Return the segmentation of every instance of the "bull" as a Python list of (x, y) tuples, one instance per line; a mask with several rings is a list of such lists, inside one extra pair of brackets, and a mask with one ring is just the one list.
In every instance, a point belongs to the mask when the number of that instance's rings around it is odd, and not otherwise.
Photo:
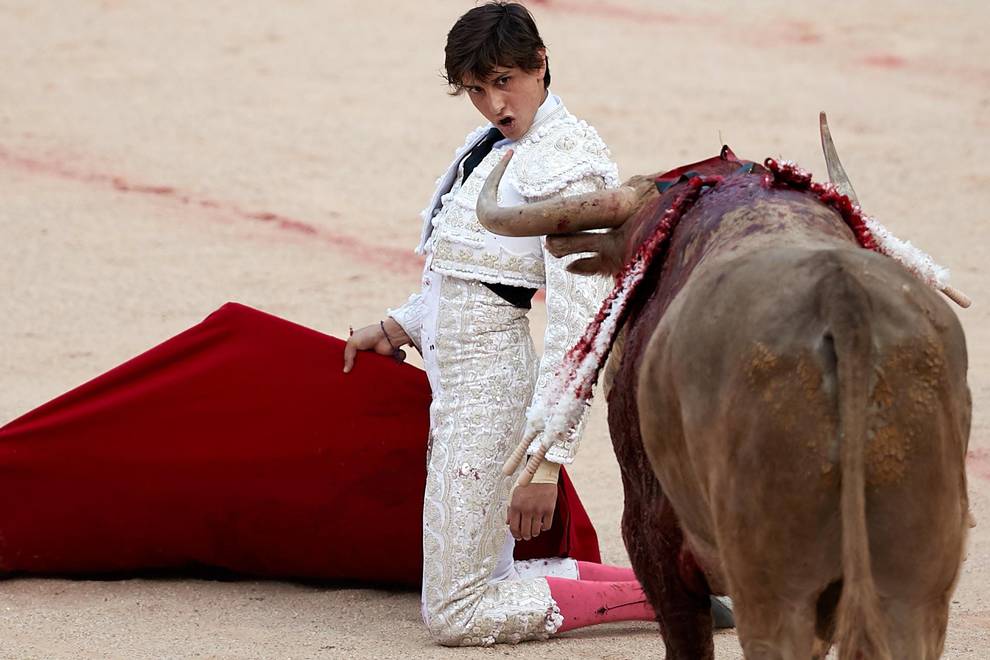
[[(494, 195), (511, 153), (492, 174), (478, 201), (478, 217), (487, 229), (505, 235), (548, 235), (547, 249), (556, 256), (592, 253), (571, 263), (572, 272), (626, 276), (648, 241), (676, 218), (677, 223), (640, 268), (640, 283), (624, 303), (605, 374), (610, 432), (624, 487), (623, 538), (635, 571), (656, 613), (669, 659), (714, 658), (709, 594), (732, 595), (741, 648), (748, 660), (822, 657), (835, 642), (841, 658), (927, 659), (941, 656), (951, 597), (963, 557), (968, 517), (965, 466), (971, 415), (965, 340), (959, 321), (940, 296), (894, 259), (861, 247), (868, 238), (853, 193), (831, 145), (822, 116), (823, 140), (832, 186), (814, 188), (792, 170), (788, 180), (779, 164), (739, 161), (727, 148), (717, 157), (664, 176), (636, 176), (618, 189), (514, 208), (499, 208)], [(944, 292), (966, 305), (964, 296), (945, 286)]]

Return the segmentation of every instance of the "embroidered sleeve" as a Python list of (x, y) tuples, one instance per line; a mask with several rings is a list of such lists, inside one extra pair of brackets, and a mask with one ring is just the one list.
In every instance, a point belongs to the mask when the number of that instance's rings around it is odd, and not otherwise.
[(405, 304), (397, 308), (388, 310), (387, 315), (393, 319), (401, 326), (416, 348), (421, 352), (421, 332), (426, 312), (426, 302), (424, 296), (420, 293), (412, 295)]
[[(536, 392), (542, 392), (561, 363), (565, 354), (580, 338), (610, 289), (611, 283), (608, 277), (575, 275), (566, 271), (566, 266), (582, 255), (574, 255), (558, 259), (544, 249), (546, 289), (547, 326), (544, 338), (544, 352), (540, 364)], [(547, 454), (547, 460), (555, 463), (568, 464), (572, 462), (587, 418), (587, 411), (578, 425), (567, 439), (554, 444)], [(605, 180), (598, 176), (591, 176), (570, 184), (562, 191), (562, 197), (606, 188)], [(529, 447), (529, 453), (536, 453), (542, 436), (537, 436)]]

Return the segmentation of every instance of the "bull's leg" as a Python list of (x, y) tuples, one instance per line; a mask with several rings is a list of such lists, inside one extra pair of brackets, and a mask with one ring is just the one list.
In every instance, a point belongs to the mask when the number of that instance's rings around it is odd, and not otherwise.
[[(664, 640), (667, 660), (714, 660), (710, 595), (707, 582), (692, 561), (688, 567), (681, 564), (691, 555), (683, 553), (684, 539), (677, 516), (665, 495), (646, 455), (641, 434), (636, 394), (638, 375), (634, 360), (623, 360), (615, 373), (609, 397), (608, 418), (613, 445), (622, 476), (625, 506), (622, 525), (623, 538), (635, 573), (656, 613)], [(649, 333), (648, 323), (643, 331), (630, 330), (630, 346), (641, 348)]]
[[(714, 654), (710, 598), (703, 577), (694, 565), (684, 566), (683, 536), (672, 507), (662, 494), (659, 485), (651, 471), (631, 477), (623, 471), (623, 480), (627, 490), (622, 525), (623, 538), (636, 574), (657, 614), (659, 626), (664, 639), (667, 660), (713, 660)], [(690, 585), (685, 579), (685, 573), (698, 579)], [(629, 497), (631, 488), (637, 497)]]
[(944, 642), (948, 616), (949, 605), (948, 600), (938, 599), (920, 603), (912, 603), (886, 598), (881, 605), (888, 634), (888, 641), (892, 657), (901, 660), (934, 660), (940, 657)]
[(681, 555), (683, 536), (669, 502), (661, 497), (660, 510), (646, 511), (641, 507), (627, 505), (623, 517), (623, 537), (638, 577), (656, 613), (665, 644), (667, 660), (709, 660), (714, 658), (710, 597), (706, 592), (692, 589), (682, 577)]
[(735, 606), (734, 610), (740, 642), (746, 660), (806, 660), (811, 657), (815, 648), (815, 604), (810, 602), (802, 606), (779, 600), (765, 600), (752, 597), (748, 594), (738, 595), (743, 589), (736, 589)]

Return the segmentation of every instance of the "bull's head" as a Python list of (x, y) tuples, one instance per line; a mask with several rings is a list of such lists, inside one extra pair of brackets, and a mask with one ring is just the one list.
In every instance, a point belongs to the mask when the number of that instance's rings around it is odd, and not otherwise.
[[(568, 269), (578, 274), (617, 273), (625, 261), (626, 236), (626, 222), (656, 191), (653, 176), (636, 176), (618, 188), (506, 208), (499, 207), (496, 198), (499, 183), (512, 157), (510, 150), (489, 176), (478, 198), (477, 215), (481, 224), (492, 233), (508, 236), (548, 236), (547, 249), (556, 257), (585, 252), (595, 254), (571, 263)], [(604, 233), (587, 233), (594, 229), (609, 229)]]
[[(601, 273), (614, 274), (620, 270), (627, 255), (627, 221), (650, 199), (656, 196), (655, 176), (635, 176), (618, 188), (506, 208), (498, 207), (496, 196), (499, 184), (512, 157), (510, 150), (489, 176), (478, 198), (477, 217), (483, 226), (494, 233), (514, 237), (547, 235), (547, 249), (556, 257), (579, 253), (594, 253), (591, 257), (581, 258), (570, 265), (569, 270), (580, 274)], [(830, 179), (840, 192), (849, 196), (854, 203), (859, 203), (835, 151), (823, 112), (820, 119), (823, 148)], [(603, 233), (587, 233), (594, 229), (609, 230)]]
[[(651, 199), (657, 195), (654, 176), (635, 176), (618, 188), (508, 208), (499, 207), (496, 196), (499, 184), (512, 156), (511, 150), (491, 172), (478, 198), (477, 217), (483, 226), (494, 233), (509, 236), (547, 236), (547, 250), (557, 258), (578, 253), (592, 253), (592, 255), (575, 261), (568, 266), (569, 271), (580, 274), (614, 274), (620, 271), (630, 253), (630, 219)], [(820, 115), (821, 139), (830, 181), (843, 194), (858, 206), (858, 199), (837, 155), (823, 111)], [(951, 286), (944, 286), (941, 291), (960, 306), (969, 307), (970, 299)], [(608, 230), (601, 233), (587, 233), (595, 229)]]

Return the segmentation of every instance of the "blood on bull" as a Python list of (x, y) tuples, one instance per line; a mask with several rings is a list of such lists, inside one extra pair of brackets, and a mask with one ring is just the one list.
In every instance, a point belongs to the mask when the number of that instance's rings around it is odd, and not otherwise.
[[(732, 595), (740, 641), (747, 658), (822, 658), (835, 642), (841, 658), (935, 659), (942, 653), (951, 595), (959, 573), (969, 517), (964, 462), (972, 417), (965, 340), (959, 321), (936, 289), (966, 307), (969, 299), (947, 284), (945, 271), (862, 212), (834, 150), (823, 115), (821, 125), (831, 184), (819, 184), (791, 163), (741, 161), (726, 147), (717, 157), (657, 176), (635, 176), (619, 189), (520, 207), (500, 208), (495, 200), (498, 179), (510, 163), (511, 153), (492, 174), (478, 203), (478, 217), (488, 230), (507, 235), (548, 235), (547, 248), (557, 256), (591, 252), (570, 265), (573, 272), (615, 274), (617, 286), (560, 373), (550, 401), (533, 409), (530, 425), (550, 438), (564, 432), (586, 399), (605, 362), (609, 428), (626, 492), (622, 532), (635, 571), (657, 613), (669, 659), (714, 658), (709, 594)], [(530, 432), (506, 468), (513, 470), (522, 458)], [(523, 481), (543, 458), (538, 453), (529, 459)]]

